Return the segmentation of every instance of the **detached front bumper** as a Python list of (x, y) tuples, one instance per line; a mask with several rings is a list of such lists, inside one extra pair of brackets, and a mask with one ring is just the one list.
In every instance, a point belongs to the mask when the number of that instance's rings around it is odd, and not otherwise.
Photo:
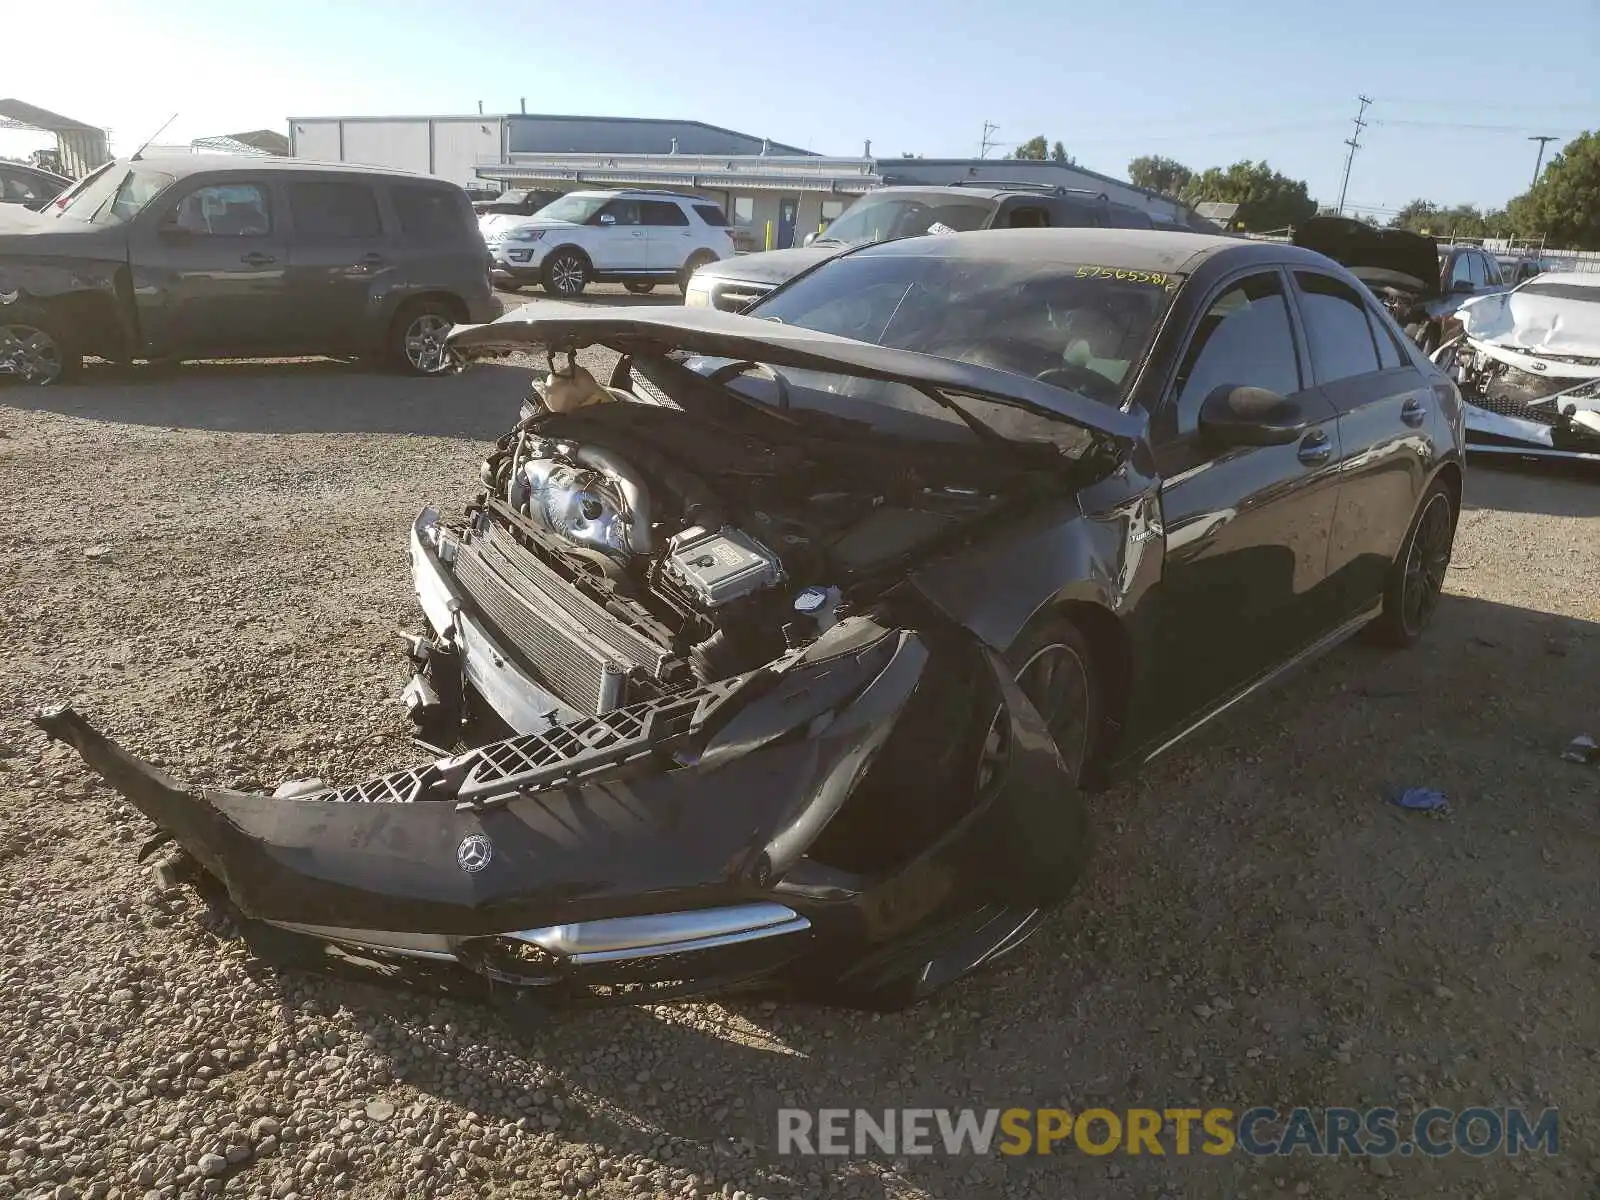
[[(893, 992), (911, 1000), (1014, 944), (1078, 878), (1089, 850), (1085, 814), (1043, 724), (995, 658), (973, 643), (934, 652), (922, 636), (850, 617), (835, 636), (764, 670), (676, 696), (480, 747), (348, 787), (283, 797), (186, 787), (112, 743), (67, 706), (37, 714), (35, 724), (68, 745), (191, 856), (251, 926), (380, 965), (532, 989), (553, 1002), (633, 1001), (764, 983), (819, 995)], [(841, 861), (856, 850), (838, 822), (893, 838), (919, 820), (928, 828), (870, 867)], [(984, 712), (995, 712), (1005, 755), (977, 787), (975, 747), (990, 745)], [(943, 722), (950, 712), (965, 712), (964, 729)]]

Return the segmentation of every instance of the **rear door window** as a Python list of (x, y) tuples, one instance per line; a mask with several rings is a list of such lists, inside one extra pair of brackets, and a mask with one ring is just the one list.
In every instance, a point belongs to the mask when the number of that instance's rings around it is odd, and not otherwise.
[(1304, 319), (1314, 373), (1318, 383), (1327, 384), (1340, 379), (1371, 373), (1381, 369), (1378, 353), (1364, 303), (1355, 291), (1336, 278), (1309, 272), (1296, 272), (1295, 278), (1299, 293), (1299, 304)]
[(1048, 228), (1050, 224), (1047, 210), (1043, 206), (1035, 205), (1018, 205), (1010, 210), (1006, 224), (1012, 228)]
[(470, 205), (464, 193), (455, 193), (446, 188), (404, 184), (391, 186), (391, 196), (402, 233), (408, 237), (430, 242), (455, 241), (474, 230)]
[(664, 201), (642, 201), (639, 206), (641, 214), (641, 224), (653, 227), (680, 227), (689, 225), (688, 217), (677, 204)]
[(694, 204), (695, 211), (706, 224), (715, 227), (728, 227), (728, 220), (723, 210), (720, 206), (712, 204)]
[(290, 184), (290, 207), (296, 236), (326, 239), (372, 239), (382, 236), (382, 225), (374, 193), (368, 185), (337, 182), (301, 181)]

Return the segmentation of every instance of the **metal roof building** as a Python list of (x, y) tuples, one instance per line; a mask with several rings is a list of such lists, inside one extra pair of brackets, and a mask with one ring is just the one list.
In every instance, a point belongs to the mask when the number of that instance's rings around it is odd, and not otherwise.
[(80, 177), (109, 160), (110, 156), (106, 130), (49, 111), (16, 99), (0, 99), (0, 129), (34, 130), (53, 134), (56, 140), (58, 165), (62, 173), (74, 178)]

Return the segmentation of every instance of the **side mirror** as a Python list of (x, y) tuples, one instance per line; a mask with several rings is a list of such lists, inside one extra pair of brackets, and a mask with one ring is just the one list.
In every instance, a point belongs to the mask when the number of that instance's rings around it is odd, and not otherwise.
[(813, 231), (808, 233), (807, 233), (803, 240), (803, 246), (809, 246), (818, 238), (818, 231)]
[(1204, 437), (1224, 447), (1282, 445), (1296, 441), (1314, 424), (1300, 404), (1268, 389), (1224, 384), (1207, 395), (1199, 411), (1198, 427)]
[(1469, 280), (1457, 280), (1452, 283), (1450, 290), (1451, 294), (1472, 294), (1477, 290), (1475, 285)]
[(603, 213), (598, 216), (599, 223), (605, 225), (613, 225), (617, 222), (615, 215), (607, 213)]

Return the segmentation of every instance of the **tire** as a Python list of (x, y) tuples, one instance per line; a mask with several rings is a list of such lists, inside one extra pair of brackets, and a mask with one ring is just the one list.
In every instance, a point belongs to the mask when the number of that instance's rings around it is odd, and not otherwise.
[(581, 296), (589, 281), (590, 265), (583, 254), (573, 249), (563, 249), (557, 251), (545, 260), (542, 270), (542, 286), (547, 294), (564, 299), (573, 299)]
[(1397, 648), (1408, 648), (1421, 639), (1436, 609), (1448, 567), (1458, 515), (1452, 494), (1444, 482), (1436, 480), (1425, 494), (1415, 514), (1399, 555), (1391, 566), (1385, 590), (1382, 614), (1373, 625), (1379, 641)]
[(652, 282), (634, 281), (632, 282), (626, 282), (624, 286), (628, 292), (637, 295), (645, 295), (651, 293), (656, 285)]
[[(1045, 720), (1075, 784), (1080, 785), (1093, 761), (1104, 711), (1102, 696), (1095, 676), (1092, 653), (1080, 628), (1064, 618), (1051, 616), (1029, 627), (1005, 655), (1020, 687)], [(1071, 672), (1070, 676), (1058, 674), (1063, 667)], [(1047, 670), (1053, 660), (1057, 671)]]
[(680, 271), (678, 277), (677, 284), (680, 294), (686, 294), (689, 282), (695, 271), (706, 264), (718, 261), (715, 255), (702, 251), (691, 256)]
[(419, 376), (444, 374), (451, 368), (451, 358), (444, 346), (444, 338), (456, 322), (456, 314), (450, 305), (440, 300), (423, 299), (409, 302), (402, 306), (391, 324), (384, 356), (388, 364), (402, 373)]
[(0, 380), (14, 379), (31, 386), (46, 386), (73, 383), (81, 375), (82, 358), (67, 324), (50, 312), (22, 306), (0, 310), (0, 361), (12, 369), (0, 374)]

